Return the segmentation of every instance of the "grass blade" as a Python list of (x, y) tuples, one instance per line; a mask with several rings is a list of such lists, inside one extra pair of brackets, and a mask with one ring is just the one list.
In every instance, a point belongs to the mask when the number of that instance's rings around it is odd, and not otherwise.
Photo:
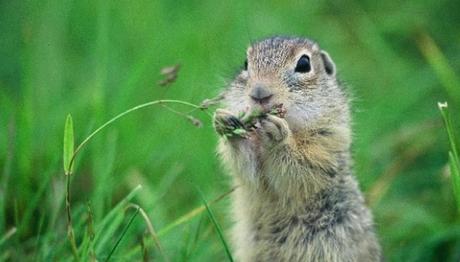
[(454, 192), (455, 195), (457, 200), (457, 203), (459, 211), (460, 213), (460, 176), (459, 165), (458, 161), (456, 161), (452, 153), (453, 152), (449, 152), (449, 164), (452, 180)]
[[(203, 212), (206, 208), (204, 204), (192, 210), (178, 218), (174, 221), (166, 226), (162, 229), (158, 231), (158, 236), (160, 237), (166, 234), (173, 229), (178, 226), (189, 221), (195, 217)], [(223, 199), (228, 195), (232, 193), (236, 188), (236, 186), (229, 191), (221, 195), (215, 199), (208, 203), (211, 205)]]
[(460, 91), (458, 87), (460, 86), (460, 81), (452, 67), (449, 64), (447, 59), (433, 39), (426, 33), (423, 32), (419, 35), (417, 43), (420, 50), (430, 66), (431, 66), (435, 74), (436, 74), (447, 93), (455, 102), (460, 103)]
[(2, 244), (4, 243), (12, 236), (17, 232), (17, 228), (15, 227), (12, 228), (6, 232), (6, 233), (0, 240), (0, 246), (4, 245)]
[(222, 230), (213, 213), (203, 195), (201, 192), (199, 190), (200, 196), (205, 207), (209, 217), (213, 224), (216, 230), (221, 241), (227, 256), (228, 260), (232, 262), (234, 260), (232, 256), (228, 245), (223, 234), (223, 230)]
[(447, 131), (450, 145), (450, 149), (452, 150), (454, 159), (457, 163), (459, 159), (458, 154), (455, 137), (449, 111), (448, 110), (448, 106), (447, 102), (443, 103), (438, 103), (438, 106), (441, 112), (445, 126), (445, 127)]
[(114, 231), (112, 227), (109, 222), (116, 220), (117, 215), (122, 208), (126, 207), (126, 206), (142, 187), (143, 186), (139, 185), (135, 188), (123, 199), (110, 211), (96, 227), (95, 237), (92, 244), (95, 245), (95, 250), (97, 254), (105, 247), (105, 243), (111, 238)]
[(460, 164), (456, 142), (455, 134), (454, 133), (453, 126), (451, 121), (447, 102), (443, 103), (438, 103), (438, 106), (441, 112), (445, 126), (446, 130), (447, 130), (450, 147), (449, 158), (449, 164), (452, 180), (454, 194), (456, 199), (458, 212), (460, 212)]
[(63, 146), (63, 161), (64, 169), (66, 177), (66, 202), (67, 224), (67, 234), (75, 260), (79, 262), (79, 259), (73, 226), (72, 225), (71, 209), (70, 204), (70, 178), (72, 171), (72, 158), (74, 154), (74, 138), (73, 123), (72, 118), (70, 114), (67, 115), (64, 131)]
[(105, 261), (109, 261), (112, 255), (115, 251), (118, 246), (128, 230), (135, 218), (139, 212), (140, 207), (138, 207), (135, 212), (131, 217), (128, 223), (123, 230), (120, 236), (114, 246), (111, 250), (108, 256)]
[(71, 168), (71, 161), (74, 151), (74, 137), (73, 122), (72, 117), (69, 113), (66, 120), (64, 131), (63, 146), (63, 160), (64, 170), (66, 175), (70, 175), (72, 171)]

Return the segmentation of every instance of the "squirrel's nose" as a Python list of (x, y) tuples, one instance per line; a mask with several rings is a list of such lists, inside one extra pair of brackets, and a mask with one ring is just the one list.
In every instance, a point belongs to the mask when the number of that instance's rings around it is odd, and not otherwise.
[(259, 103), (264, 103), (268, 102), (273, 95), (265, 86), (258, 84), (256, 84), (252, 89), (249, 95), (253, 100)]

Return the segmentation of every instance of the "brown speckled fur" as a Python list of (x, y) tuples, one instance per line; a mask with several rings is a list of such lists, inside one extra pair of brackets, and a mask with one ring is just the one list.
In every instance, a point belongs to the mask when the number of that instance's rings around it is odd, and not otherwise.
[[(381, 261), (380, 247), (374, 233), (372, 216), (366, 207), (357, 183), (351, 172), (350, 148), (351, 140), (349, 105), (348, 100), (336, 77), (334, 64), (327, 53), (321, 50), (317, 43), (307, 39), (274, 37), (253, 44), (247, 51), (248, 70), (242, 70), (228, 88), (223, 91), (223, 108), (215, 112), (215, 123), (259, 105), (248, 94), (255, 85), (262, 85), (273, 94), (268, 103), (274, 105), (282, 103), (286, 110), (286, 116), (282, 118), (272, 115), (259, 120), (258, 129), (245, 138), (236, 137), (220, 138), (218, 150), (224, 164), (232, 175), (237, 188), (233, 195), (233, 209), (235, 224), (233, 231), (233, 250), (238, 261)], [(303, 73), (295, 72), (296, 63), (303, 54), (310, 58), (312, 71)]]

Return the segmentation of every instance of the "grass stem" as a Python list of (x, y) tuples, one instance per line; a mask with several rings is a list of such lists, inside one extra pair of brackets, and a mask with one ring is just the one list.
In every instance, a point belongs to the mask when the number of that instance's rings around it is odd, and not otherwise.
[(129, 204), (127, 208), (133, 208), (138, 209), (145, 222), (147, 226), (148, 231), (152, 238), (160, 253), (164, 260), (165, 261), (169, 261), (169, 260), (165, 253), (159, 240), (155, 230), (152, 223), (151, 223), (150, 219), (145, 211), (139, 206), (131, 203), (132, 204)]
[(184, 105), (198, 109), (202, 110), (206, 109), (205, 107), (184, 101), (180, 100), (165, 99), (163, 100), (157, 100), (138, 105), (127, 110), (117, 115), (106, 122), (94, 131), (79, 144), (75, 150), (71, 159), (69, 165), (68, 169), (70, 170), (73, 165), (75, 158), (78, 153), (94, 136), (100, 132), (105, 128), (113, 123), (117, 120), (130, 113), (141, 109), (155, 105), (162, 104), (179, 104)]

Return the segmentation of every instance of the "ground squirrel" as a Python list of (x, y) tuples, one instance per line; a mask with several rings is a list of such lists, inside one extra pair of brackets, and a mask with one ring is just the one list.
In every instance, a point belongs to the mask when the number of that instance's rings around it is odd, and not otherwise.
[[(381, 261), (380, 247), (374, 233), (372, 217), (364, 202), (362, 194), (351, 171), (350, 145), (351, 139), (349, 104), (346, 94), (336, 77), (336, 68), (328, 53), (320, 49), (318, 44), (308, 39), (298, 38), (272, 37), (255, 43), (247, 51), (245, 66), (230, 85), (221, 95), (223, 109), (217, 109), (214, 118), (214, 127), (220, 136), (218, 151), (224, 164), (229, 170), (237, 187), (233, 195), (233, 210), (236, 222), (233, 232), (234, 253), (238, 261)], [(262, 112), (252, 120), (243, 122), (244, 115), (256, 111)], [(270, 113), (274, 107), (282, 108), (282, 113)]]

